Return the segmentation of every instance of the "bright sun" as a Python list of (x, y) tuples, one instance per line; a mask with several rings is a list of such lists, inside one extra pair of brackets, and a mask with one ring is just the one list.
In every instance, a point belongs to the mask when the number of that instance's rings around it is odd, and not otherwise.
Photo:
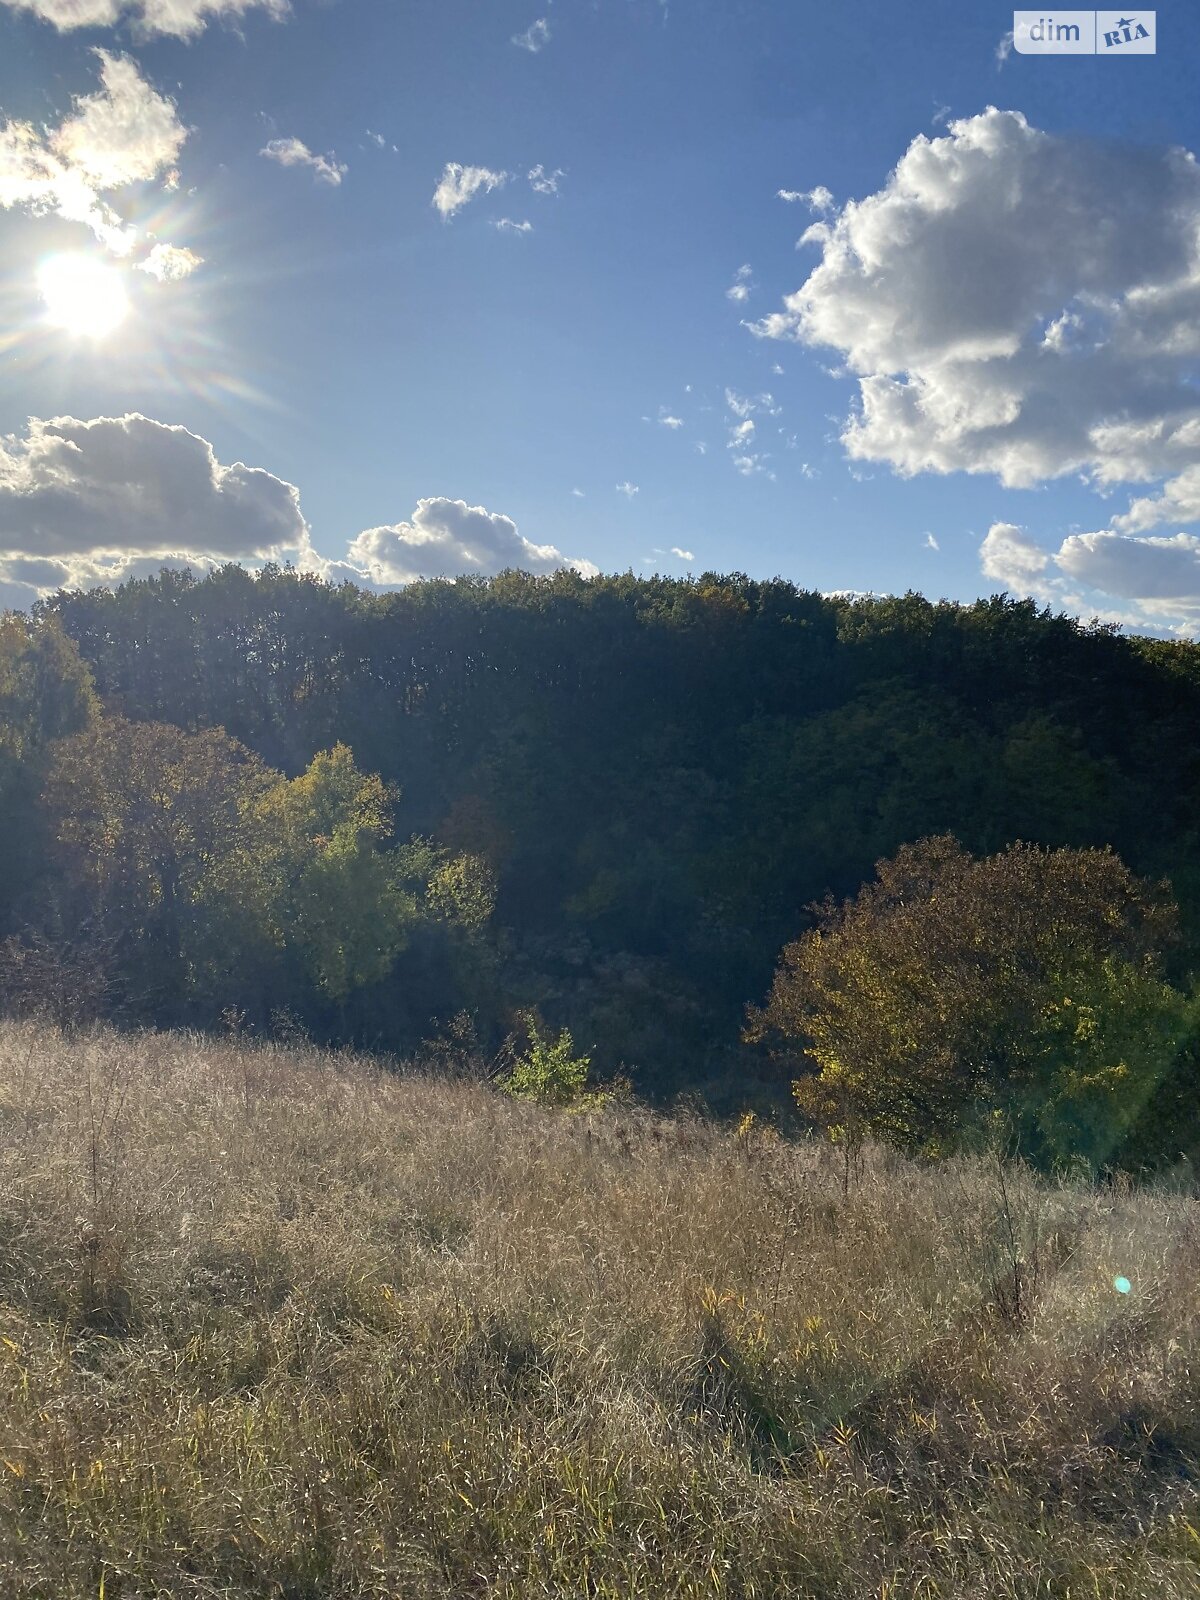
[(59, 254), (44, 261), (38, 271), (38, 283), (49, 323), (77, 336), (103, 339), (121, 323), (130, 308), (120, 271), (84, 254)]

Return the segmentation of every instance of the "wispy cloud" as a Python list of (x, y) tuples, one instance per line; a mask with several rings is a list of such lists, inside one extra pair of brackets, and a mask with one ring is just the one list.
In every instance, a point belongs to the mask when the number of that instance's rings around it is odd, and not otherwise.
[(528, 181), (535, 192), (542, 195), (557, 195), (559, 191), (559, 180), (566, 175), (564, 169), (557, 169), (547, 174), (543, 164), (539, 163), (528, 172)]
[(311, 170), (315, 181), (332, 186), (339, 186), (349, 169), (345, 163), (339, 162), (332, 152), (325, 155), (315, 154), (297, 137), (273, 139), (260, 151), (261, 155), (285, 167), (304, 167)]
[(512, 44), (533, 54), (539, 53), (550, 41), (551, 33), (547, 19), (541, 18), (533, 22), (524, 32), (513, 35), (511, 39)]
[(726, 291), (726, 298), (736, 303), (743, 303), (748, 300), (754, 286), (750, 281), (752, 273), (752, 267), (748, 262), (738, 268), (734, 276), (734, 281)]
[(466, 166), (452, 162), (446, 164), (431, 202), (445, 220), (454, 215), (480, 192), (490, 192), (501, 187), (508, 181), (509, 173), (502, 171), (496, 171), (480, 166)]
[(615, 486), (617, 491), (630, 499), (639, 493), (639, 486), (632, 483), (627, 480), (619, 483)]
[(835, 199), (831, 191), (823, 185), (819, 185), (808, 191), (798, 191), (782, 189), (777, 191), (777, 198), (789, 203), (801, 202), (806, 204), (812, 212), (823, 214), (835, 209)]
[(494, 221), (492, 225), (499, 231), (512, 233), (520, 235), (528, 234), (533, 231), (533, 225), (527, 220), (518, 221), (505, 217)]

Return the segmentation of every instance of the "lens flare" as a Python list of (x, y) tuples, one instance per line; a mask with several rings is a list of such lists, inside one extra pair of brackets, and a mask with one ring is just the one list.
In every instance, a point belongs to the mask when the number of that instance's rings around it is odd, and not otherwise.
[(118, 327), (129, 311), (129, 301), (119, 270), (85, 254), (59, 254), (44, 261), (38, 271), (38, 286), (46, 308), (46, 321), (74, 336), (102, 340)]

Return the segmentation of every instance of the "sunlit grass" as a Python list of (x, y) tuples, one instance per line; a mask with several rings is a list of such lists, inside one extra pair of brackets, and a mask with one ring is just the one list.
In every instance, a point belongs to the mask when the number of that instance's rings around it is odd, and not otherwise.
[(1046, 1185), (977, 1160), (923, 1170), (876, 1151), (844, 1201), (840, 1168), (818, 1147), (778, 1140), (749, 1119), (736, 1131), (617, 1106), (595, 1115), (547, 1112), (474, 1085), (389, 1075), (348, 1057), (169, 1036), (75, 1038), (11, 1024), (0, 1029), (0, 1592), (17, 1596), (392, 1596), (1021, 1597), (1194, 1597), (1200, 1586), (1200, 1202), (1183, 1194)]

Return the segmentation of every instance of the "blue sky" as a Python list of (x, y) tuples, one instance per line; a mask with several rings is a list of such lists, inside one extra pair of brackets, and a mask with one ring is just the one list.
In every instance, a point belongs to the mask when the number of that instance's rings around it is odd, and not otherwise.
[[(574, 561), (608, 571), (735, 569), (824, 589), (905, 590), (964, 599), (1003, 588), (1156, 632), (1195, 633), (1200, 603), (1200, 420), (1190, 407), (1200, 355), (1187, 335), (1200, 303), (1200, 193), (1179, 150), (1200, 148), (1194, 92), (1200, 13), (1182, 5), (1158, 12), (1158, 54), (1132, 59), (1029, 57), (1003, 51), (1013, 12), (981, 3), (819, 5), (717, 0), (295, 0), (288, 10), (245, 0), (0, 0), (0, 339), (0, 601), (16, 605), (60, 581), (95, 582), (171, 559), (284, 558), (385, 586), (419, 574)], [(81, 257), (129, 307), (104, 337), (86, 323), (96, 288), (71, 276)], [(449, 163), (491, 174), (452, 212), (432, 204)], [(66, 312), (43, 264), (65, 257)], [(878, 412), (847, 437), (867, 382)], [(801, 311), (784, 307), (807, 280), (815, 289)]]

